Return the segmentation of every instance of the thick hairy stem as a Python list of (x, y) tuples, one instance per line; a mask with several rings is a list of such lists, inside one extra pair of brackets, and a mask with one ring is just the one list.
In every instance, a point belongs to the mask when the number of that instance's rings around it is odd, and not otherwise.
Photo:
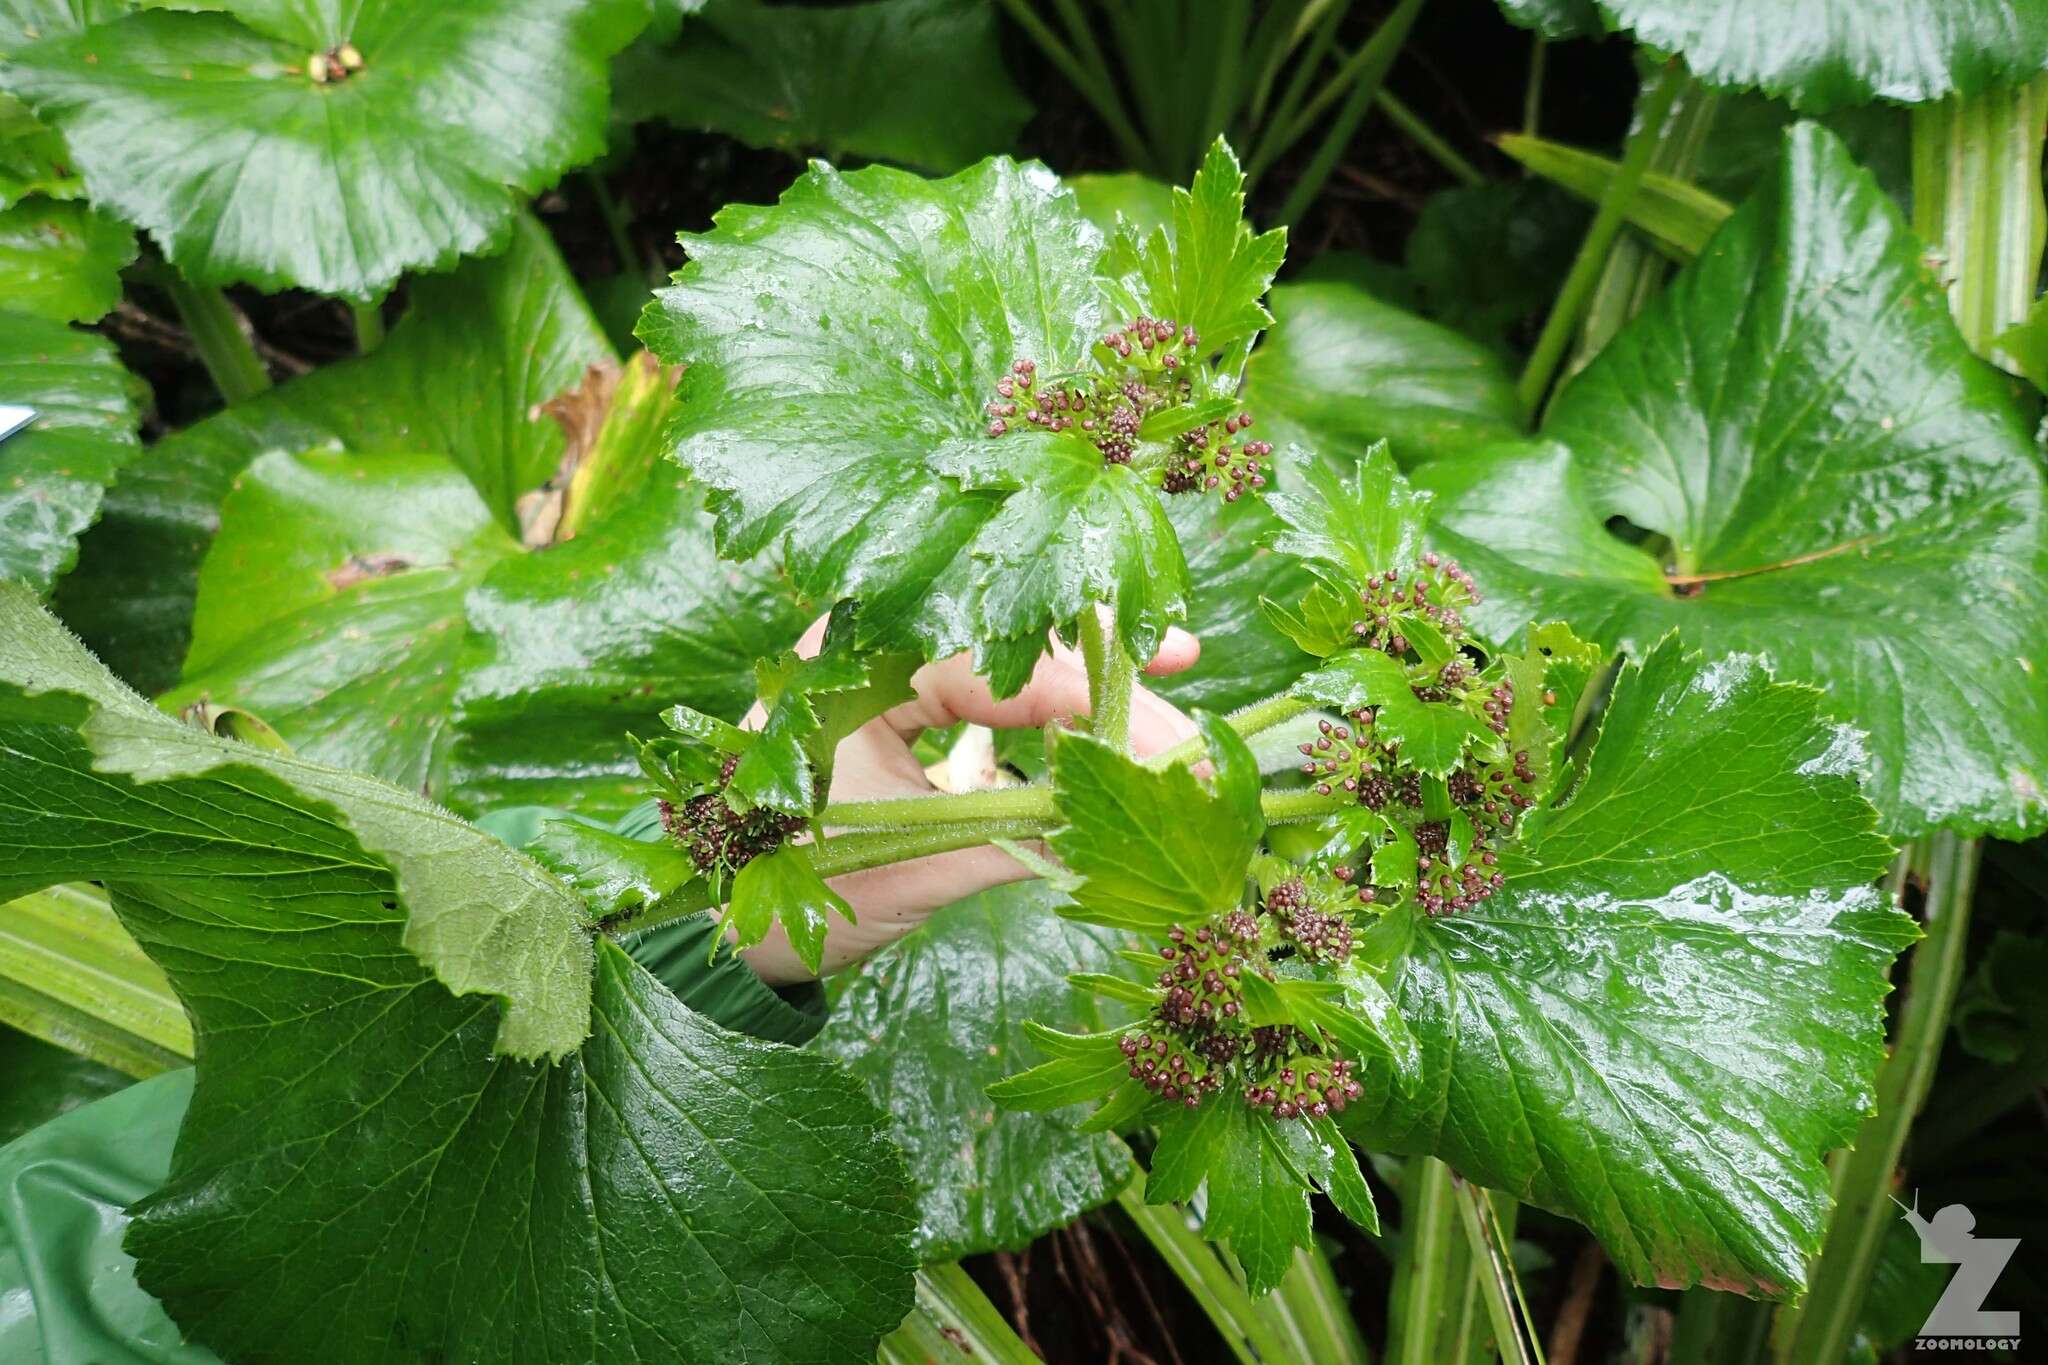
[(900, 830), (987, 820), (1051, 820), (1054, 815), (1051, 792), (1045, 785), (1032, 785), (893, 799), (837, 802), (826, 805), (817, 820), (829, 830)]
[[(841, 834), (816, 845), (812, 863), (819, 874), (827, 878), (956, 850), (986, 845), (1000, 839), (1027, 840), (1043, 836), (1047, 824), (1041, 820), (1009, 819)], [(638, 932), (712, 908), (718, 901), (705, 881), (695, 880), (671, 893), (605, 924), (613, 934)]]
[(195, 286), (174, 273), (164, 284), (205, 367), (224, 400), (230, 404), (242, 402), (271, 387), (271, 379), (246, 330), (242, 316), (219, 288)]
[(1112, 612), (1091, 610), (1083, 613), (1080, 623), (1080, 639), (1089, 688), (1092, 730), (1096, 737), (1122, 750), (1128, 751), (1132, 698), (1138, 671), (1118, 636)]
[[(1227, 723), (1242, 737), (1248, 738), (1279, 725), (1309, 709), (1310, 703), (1285, 692), (1245, 706), (1227, 717)], [(1194, 736), (1146, 760), (1149, 766), (1161, 768), (1197, 760), (1207, 751), (1201, 736)]]

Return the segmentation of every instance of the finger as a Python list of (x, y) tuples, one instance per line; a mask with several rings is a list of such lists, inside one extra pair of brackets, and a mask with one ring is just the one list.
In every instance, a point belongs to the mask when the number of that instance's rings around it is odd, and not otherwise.
[(1143, 670), (1146, 675), (1157, 677), (1170, 676), (1191, 667), (1200, 657), (1200, 642), (1193, 634), (1178, 627), (1169, 627), (1156, 654)]
[[(885, 720), (907, 741), (924, 728), (941, 728), (963, 720), (995, 729), (1041, 727), (1073, 716), (1090, 714), (1086, 668), (1079, 653), (1055, 639), (1050, 653), (1039, 660), (1028, 683), (1012, 698), (995, 699), (986, 679), (974, 673), (970, 656), (963, 654), (921, 668), (911, 681), (918, 698), (891, 710)], [(1199, 641), (1190, 633), (1172, 627), (1146, 671), (1153, 676), (1167, 676), (1191, 666), (1200, 655)], [(1149, 739), (1178, 724), (1186, 725), (1169, 744), (1193, 730), (1185, 718), (1157, 698), (1151, 696), (1151, 721), (1146, 732)], [(1134, 699), (1134, 722), (1139, 704)]]
[(987, 679), (974, 673), (971, 656), (964, 653), (919, 669), (911, 681), (918, 696), (886, 713), (885, 720), (907, 742), (925, 728), (942, 728), (963, 720), (995, 729), (1038, 727), (1088, 711), (1088, 680), (1077, 653), (1060, 650), (1040, 659), (1029, 682), (1013, 697), (995, 699)]
[[(846, 899), (857, 917), (852, 923), (833, 915), (828, 924), (818, 976), (831, 974), (897, 940), (925, 921), (933, 911), (975, 892), (1030, 877), (1033, 873), (997, 848), (985, 847), (941, 854), (832, 878), (828, 884)], [(762, 943), (741, 951), (744, 959), (772, 986), (811, 980), (815, 975), (800, 962), (779, 921)]]
[(1133, 690), (1129, 738), (1132, 751), (1139, 757), (1145, 757), (1171, 748), (1198, 733), (1192, 719), (1177, 707), (1144, 687)]

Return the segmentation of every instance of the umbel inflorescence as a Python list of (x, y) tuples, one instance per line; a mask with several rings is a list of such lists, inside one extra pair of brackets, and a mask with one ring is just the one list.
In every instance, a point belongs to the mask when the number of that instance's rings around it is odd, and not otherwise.
[(680, 799), (658, 798), (657, 805), (663, 829), (689, 856), (698, 870), (717, 879), (735, 872), (757, 857), (779, 848), (787, 839), (805, 827), (805, 819), (761, 806), (736, 811), (726, 795), (740, 756), (729, 753), (721, 764), (717, 786)]
[(1351, 1065), (1330, 1039), (1291, 1024), (1254, 1025), (1244, 994), (1247, 976), (1275, 979), (1275, 959), (1295, 955), (1308, 962), (1335, 965), (1348, 959), (1353, 949), (1351, 927), (1341, 908), (1319, 908), (1306, 884), (1297, 878), (1274, 887), (1254, 909), (1237, 909), (1192, 928), (1174, 927), (1159, 950), (1158, 1002), (1147, 1018), (1118, 1040), (1131, 1076), (1157, 1097), (1193, 1110), (1215, 1095), (1231, 1095), (1280, 1119), (1320, 1118), (1343, 1108), (1362, 1092)]
[(1054, 433), (1071, 432), (1095, 445), (1106, 465), (1132, 466), (1155, 478), (1164, 493), (1217, 492), (1228, 503), (1266, 486), (1272, 449), (1269, 443), (1241, 438), (1252, 423), (1252, 415), (1237, 410), (1190, 425), (1185, 416), (1198, 396), (1194, 375), (1202, 360), (1199, 334), (1193, 326), (1142, 316), (1107, 334), (1092, 348), (1099, 368), (1086, 374), (1041, 378), (1035, 360), (1020, 357), (996, 387), (997, 397), (986, 406), (989, 437), (1035, 428)]

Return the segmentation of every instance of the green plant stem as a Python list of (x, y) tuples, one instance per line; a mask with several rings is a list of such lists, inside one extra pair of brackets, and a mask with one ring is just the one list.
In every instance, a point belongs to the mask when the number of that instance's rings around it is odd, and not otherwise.
[(1362, 86), (1377, 90), (1420, 10), (1423, 0), (1403, 0), (1366, 42), (1340, 64), (1337, 70), (1292, 117), (1271, 145), (1266, 164), (1313, 129), (1319, 116), (1340, 98)]
[[(1613, 243), (1586, 312), (1566, 375), (1581, 369), (1662, 287), (1672, 267), (1666, 256), (1633, 234), (1618, 237)], [(1723, 97), (1687, 76), (1653, 152), (1646, 178), (1660, 174), (1687, 186), (1696, 173), (1723, 102)]]
[(1492, 1325), (1494, 1342), (1502, 1361), (1512, 1365), (1544, 1365), (1544, 1358), (1511, 1257), (1510, 1240), (1486, 1190), (1452, 1175), (1458, 1211), (1465, 1230), (1473, 1268), (1472, 1282), (1477, 1286)]
[(1673, 57), (1647, 87), (1640, 102), (1638, 120), (1626, 143), (1618, 172), (1610, 184), (1535, 345), (1517, 386), (1525, 418), (1534, 418), (1569, 345), (1614, 242), (1624, 224), (1626, 210), (1660, 140), (1666, 118), (1685, 81), (1682, 63)]
[(829, 803), (817, 818), (828, 829), (861, 830), (899, 830), (993, 819), (1049, 821), (1055, 815), (1050, 787), (1038, 784), (893, 799)]
[[(1228, 724), (1242, 737), (1248, 738), (1281, 724), (1310, 709), (1311, 703), (1287, 693), (1281, 693), (1238, 709), (1226, 718)], [(1207, 750), (1203, 739), (1198, 734), (1145, 760), (1148, 766), (1161, 769), (1201, 758)]]
[(926, 1266), (915, 1274), (915, 1305), (900, 1327), (882, 1341), (877, 1360), (883, 1365), (933, 1365), (937, 1362), (984, 1362), (990, 1365), (1041, 1365), (1040, 1360), (1022, 1341), (972, 1278), (956, 1262)]
[[(831, 877), (951, 851), (985, 845), (999, 839), (1026, 840), (1041, 837), (1046, 831), (1045, 821), (1014, 819), (855, 832), (830, 838), (817, 845), (812, 864), (821, 877)], [(703, 880), (694, 880), (679, 889), (605, 924), (612, 934), (635, 933), (712, 908), (719, 900)]]
[(106, 892), (89, 884), (57, 885), (0, 904), (0, 1023), (139, 1078), (188, 1063), (195, 1045), (189, 1019), (163, 973), (133, 940), (112, 909)]
[(1113, 612), (1090, 610), (1081, 615), (1080, 642), (1086, 669), (1091, 707), (1090, 716), (1093, 735), (1121, 750), (1128, 751), (1132, 698), (1136, 682), (1136, 667), (1117, 634)]
[(255, 350), (240, 314), (219, 288), (196, 286), (177, 276), (164, 284), (205, 367), (224, 400), (231, 405), (251, 398), (272, 386), (268, 371)]
[(1356, 802), (1354, 798), (1340, 791), (1326, 796), (1307, 788), (1264, 791), (1261, 796), (1261, 808), (1266, 824), (1273, 825), (1318, 819)]
[(1328, 1258), (1316, 1243), (1306, 1248), (1297, 1248), (1292, 1265), (1273, 1294), (1254, 1302), (1261, 1312), (1289, 1337), (1294, 1349), (1290, 1358), (1322, 1365), (1370, 1365), (1371, 1356)]
[(631, 241), (627, 218), (600, 172), (588, 169), (584, 176), (605, 225), (619, 263), (620, 274), (627, 275), (638, 274), (647, 269)]
[(1258, 184), (1259, 168), (1276, 159), (1283, 147), (1269, 147), (1284, 127), (1292, 123), (1317, 69), (1332, 49), (1340, 26), (1350, 6), (1347, 1), (1322, 6), (1312, 17), (1304, 14), (1304, 23), (1309, 25), (1307, 49), (1298, 61), (1270, 114), (1264, 117), (1258, 136), (1249, 150), (1247, 169), (1247, 188)]
[(1969, 910), (1981, 849), (1980, 842), (1942, 832), (1910, 845), (1905, 855), (1926, 886), (1923, 917), (1927, 935), (1914, 951), (1908, 988), (1890, 1055), (1877, 1076), (1877, 1111), (1864, 1121), (1836, 1176), (1837, 1204), (1805, 1299), (1796, 1312), (1780, 1359), (1789, 1363), (1827, 1365), (1842, 1359), (1852, 1344), (1865, 1293), (1871, 1283), (1885, 1231), (1898, 1215), (1891, 1202), (1892, 1180), (1912, 1125), (1931, 1083), (1955, 994), (1962, 977), (1967, 946)]
[(1244, 113), (1248, 123), (1256, 125), (1262, 117), (1279, 71), (1300, 41), (1311, 30), (1315, 17), (1333, 0), (1316, 0), (1313, 9), (1307, 0), (1276, 0), (1265, 9), (1258, 23), (1257, 33), (1249, 58), (1254, 80)]
[(1399, 130), (1464, 186), (1473, 187), (1486, 183), (1486, 176), (1454, 148), (1409, 106), (1383, 87), (1374, 96), (1374, 104)]
[(1134, 166), (1156, 171), (1154, 160), (1114, 92), (1113, 83), (1097, 81), (1093, 75), (1038, 16), (1030, 0), (1001, 0), (1005, 11), (1027, 34), (1051, 63), (1103, 120), (1125, 156)]
[(1434, 1158), (1412, 1157), (1402, 1193), (1401, 1233), (1388, 1309), (1390, 1333), (1386, 1357), (1387, 1365), (1439, 1365), (1464, 1359), (1452, 1347), (1458, 1296), (1463, 1282), (1465, 1247), (1458, 1230), (1456, 1200), (1450, 1168)]
[(1522, 132), (1527, 136), (1535, 136), (1539, 133), (1542, 99), (1546, 73), (1548, 44), (1541, 34), (1531, 34), (1532, 44), (1523, 102)]
[(353, 302), (349, 305), (356, 333), (358, 354), (369, 354), (381, 344), (386, 334), (382, 313), (382, 300), (367, 302)]
[(1772, 1305), (1727, 1292), (1695, 1288), (1682, 1294), (1665, 1365), (1751, 1365), (1767, 1357)]
[(1148, 1205), (1143, 1198), (1144, 1178), (1142, 1173), (1117, 1196), (1119, 1206), (1198, 1302), (1239, 1361), (1247, 1365), (1271, 1365), (1296, 1359), (1286, 1339), (1261, 1312), (1257, 1303), (1220, 1258), (1217, 1250), (1189, 1225), (1187, 1215), (1175, 1205)]
[(2000, 333), (2025, 318), (2033, 302), (2048, 218), (2044, 212), (2041, 167), (2044, 121), (2048, 121), (2048, 76), (2019, 86), (1996, 88), (1979, 96), (1918, 106), (1912, 110), (1913, 219), (1915, 230), (1944, 254), (1951, 306), (1960, 330), (1979, 353), (1995, 360), (1993, 341)]

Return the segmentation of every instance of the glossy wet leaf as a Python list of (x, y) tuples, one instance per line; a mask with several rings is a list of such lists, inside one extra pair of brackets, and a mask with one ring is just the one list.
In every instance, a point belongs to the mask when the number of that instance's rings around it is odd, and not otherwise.
[(832, 917), (851, 923), (854, 915), (846, 901), (825, 883), (813, 867), (809, 845), (790, 844), (746, 863), (734, 880), (724, 922), (734, 930), (737, 947), (749, 947), (762, 941), (773, 924), (780, 923), (798, 959), (813, 973), (820, 970), (826, 933)]
[(1359, 458), (1304, 460), (1290, 470), (1290, 483), (1267, 500), (1284, 528), (1272, 541), (1273, 550), (1303, 561), (1344, 588), (1362, 587), (1370, 578), (1408, 571), (1419, 560), (1432, 494), (1415, 491), (1393, 464), (1384, 440), (1367, 447)]
[(1111, 237), (1103, 269), (1119, 283), (1111, 292), (1119, 313), (1128, 316), (1147, 314), (1196, 328), (1203, 348), (1213, 353), (1254, 335), (1273, 322), (1262, 302), (1287, 250), (1285, 229), (1256, 233), (1244, 219), (1244, 177), (1235, 155), (1220, 137), (1210, 147), (1189, 188), (1173, 190), (1170, 223), (1144, 231), (1141, 224), (1127, 220), (1124, 229)]
[(680, 472), (664, 463), (626, 507), (568, 542), (498, 562), (464, 600), (468, 631), (455, 692), (454, 735), (445, 758), (445, 799), (461, 810), (481, 810), (508, 803), (538, 803), (610, 820), (645, 797), (645, 780), (623, 736), (658, 734), (660, 711), (677, 702), (737, 722), (754, 698), (753, 661), (792, 645), (809, 620), (769, 563), (732, 564), (718, 559), (699, 492), (684, 485)]
[(1427, 199), (1406, 244), (1403, 259), (1417, 296), (1412, 303), (1377, 290), (1388, 304), (1406, 307), (1507, 355), (1529, 339), (1548, 310), (1584, 235), (1590, 212), (1561, 189), (1535, 178), (1518, 178), (1441, 191)]
[(0, 1024), (0, 1147), (58, 1116), (131, 1085), (132, 1077), (90, 1059)]
[(1147, 679), (1146, 686), (1187, 711), (1198, 707), (1216, 711), (1235, 709), (1281, 691), (1310, 662), (1261, 610), (1261, 598), (1294, 601), (1308, 588), (1309, 575), (1298, 561), (1268, 548), (1277, 532), (1274, 516), (1259, 502), (1244, 501), (1228, 507), (1209, 499), (1176, 499), (1167, 506), (1188, 565), (1192, 590), (1187, 627), (1199, 637), (1201, 650), (1194, 667), (1169, 677)]
[(11, 96), (0, 92), (0, 210), (36, 194), (69, 200), (78, 198), (83, 192), (82, 182), (73, 171), (59, 135), (37, 122), (24, 105)]
[(1098, 923), (1158, 933), (1236, 905), (1244, 893), (1246, 870), (1264, 825), (1258, 808), (1258, 766), (1234, 731), (1207, 715), (1200, 717), (1215, 773), (1213, 788), (1203, 785), (1184, 764), (1152, 770), (1099, 740), (1073, 732), (1057, 732), (1051, 754), (1055, 803), (1065, 825), (1048, 837), (1053, 850), (1083, 880), (1073, 892), (1081, 917)]
[(133, 231), (81, 205), (37, 197), (0, 211), (0, 299), (7, 309), (60, 322), (94, 322), (114, 308), (121, 299), (120, 271), (134, 259), (137, 250)]
[[(1046, 374), (1079, 368), (1098, 328), (1094, 265), (1101, 239), (1043, 169), (996, 160), (938, 182), (879, 167), (847, 175), (815, 166), (774, 207), (728, 206), (711, 232), (685, 239), (691, 260), (643, 318), (642, 335), (666, 362), (686, 363), (675, 457), (709, 488), (722, 552), (740, 560), (779, 546), (796, 589), (818, 601), (857, 598), (868, 637), (944, 655), (976, 643), (976, 589), (988, 577), (968, 552), (977, 532), (1002, 505), (999, 495), (964, 492), (931, 468), (933, 454), (956, 443), (990, 444), (983, 408), (1015, 358), (1031, 356)], [(1049, 603), (1036, 632), (1051, 624)]]
[(749, 0), (714, 0), (686, 23), (672, 46), (638, 46), (621, 59), (618, 77), (623, 108), (631, 118), (662, 117), (680, 126), (723, 132), (755, 146), (816, 152), (835, 163), (848, 155), (944, 173), (1010, 148), (1033, 110), (1009, 78), (998, 42), (996, 12), (978, 0), (877, 0), (842, 6), (768, 5)]
[[(198, 1085), (165, 1186), (138, 1206), (128, 1239), (142, 1287), (162, 1300), (187, 1334), (232, 1358), (414, 1360), (421, 1351), (505, 1360), (849, 1357), (867, 1354), (910, 1305), (911, 1186), (879, 1113), (842, 1069), (824, 1059), (726, 1032), (689, 1010), (608, 942), (592, 961), (573, 895), (499, 843), (394, 788), (188, 732), (121, 689), (16, 588), (0, 588), (0, 610), (17, 650), (0, 704), (0, 801), (28, 815), (4, 826), (10, 881), (56, 875), (104, 877), (126, 925), (166, 969), (194, 1016), (201, 1040)], [(554, 941), (581, 967), (582, 996), (572, 1015), (557, 1001), (534, 1046), (572, 1022), (559, 1063), (535, 1065), (494, 1053), (502, 1010), (490, 995), (453, 996), (416, 958), (420, 929), (490, 916), (499, 930), (443, 964), (531, 971)], [(503, 1025), (510, 1031), (532, 1003), (515, 995)]]
[(0, 442), (0, 579), (18, 579), (43, 592), (77, 561), (77, 537), (98, 518), (105, 488), (140, 453), (132, 382), (109, 341), (45, 318), (0, 310), (0, 391), (8, 402), (29, 405), (39, 414), (28, 427)]
[(814, 657), (800, 658), (792, 651), (755, 665), (755, 692), (766, 712), (758, 733), (747, 745), (731, 777), (731, 789), (736, 799), (801, 816), (811, 815), (830, 790), (832, 763), (840, 742), (870, 720), (915, 696), (909, 680), (920, 661), (910, 654), (855, 655), (851, 645), (851, 633), (833, 624)]
[(330, 364), (156, 442), (111, 492), (105, 525), (89, 541), (58, 605), (64, 617), (115, 670), (147, 691), (170, 686), (185, 652), (200, 562), (218, 522), (219, 506), (235, 478), (259, 453), (335, 447), (445, 455), (463, 469), (507, 534), (516, 534), (515, 500), (553, 475), (565, 449), (562, 431), (534, 408), (577, 383), (588, 365), (611, 353), (546, 232), (532, 218), (520, 218), (505, 253), (416, 283), (408, 310), (374, 354)]
[(1291, 440), (1324, 457), (1349, 462), (1383, 439), (1404, 467), (1456, 452), (1472, 443), (1515, 435), (1522, 427), (1513, 380), (1496, 353), (1484, 345), (1377, 298), (1353, 284), (1332, 281), (1283, 285), (1273, 291), (1272, 307), (1278, 322), (1253, 355), (1247, 382), (1247, 407), (1270, 428), (1263, 436), (1277, 445)]
[(519, 552), (459, 468), (437, 456), (330, 451), (260, 456), (240, 477), (222, 505), (222, 525), (201, 568), (193, 637), (183, 680), (161, 700), (172, 709), (204, 699), (248, 709), (260, 716), (304, 757), (381, 776), (414, 791), (434, 786), (437, 753), (445, 742), (465, 641), (464, 598), (493, 565)]
[(1041, 881), (983, 892), (942, 910), (915, 931), (867, 961), (839, 999), (814, 1048), (846, 1062), (888, 1113), (920, 1183), (918, 1251), (926, 1261), (1022, 1246), (1114, 1196), (1134, 1170), (1128, 1150), (1113, 1135), (1076, 1132), (1082, 1107), (1025, 1113), (996, 1105), (984, 1092), (988, 1085), (1043, 1059), (1025, 1033), (1026, 1020), (1063, 1030), (1093, 1032), (1114, 1022), (1099, 999), (1065, 980), (1073, 972), (1129, 973), (1116, 954), (1124, 939), (1113, 931), (1075, 923), (1055, 913), (1062, 897)]
[(1063, 181), (1074, 193), (1084, 215), (1107, 236), (1117, 230), (1120, 218), (1145, 233), (1157, 227), (1171, 228), (1173, 205), (1172, 186), (1134, 172), (1069, 175)]
[[(280, 870), (328, 864), (398, 889), (410, 912), (382, 914), (416, 966), (483, 1011), (500, 1051), (518, 1057), (560, 1056), (574, 1049), (589, 1030), (590, 952), (581, 904), (563, 886), (495, 841), (405, 790), (273, 750), (218, 738), (175, 720), (122, 688), (17, 585), (0, 584), (0, 622), (10, 643), (1, 680), (19, 699), (0, 704), (0, 717), (29, 726), (15, 748), (1, 747), (12, 809), (0, 896), (70, 879), (124, 884), (139, 872), (198, 882), (267, 857)], [(278, 807), (278, 830), (266, 829), (264, 811)], [(283, 831), (296, 819), (300, 833), (292, 840)]]
[[(1529, 620), (1560, 619), (1605, 645), (1642, 650), (1673, 628), (1713, 655), (1742, 650), (1766, 656), (1781, 677), (1826, 688), (1830, 712), (1870, 734), (1871, 794), (1891, 831), (2036, 829), (2048, 815), (2048, 707), (2036, 655), (2048, 628), (2048, 555), (2032, 406), (2011, 379), (1969, 354), (1917, 242), (1872, 180), (1824, 130), (1805, 124), (1791, 132), (1779, 176), (1739, 211), (1706, 251), (1557, 398), (1544, 434), (1562, 444), (1509, 447), (1428, 471), (1440, 497), (1435, 539), (1462, 559), (1488, 597), (1474, 622), (1503, 638)], [(1668, 538), (1671, 571), (1603, 526), (1614, 515)]]
[(1617, 685), (1586, 781), (1568, 805), (1535, 821), (1526, 853), (1506, 856), (1507, 886), (1469, 911), (1436, 919), (1396, 910), (1369, 934), (1366, 950), (1422, 1049), (1421, 1084), (1407, 1097), (1369, 1056), (1365, 1099), (1345, 1112), (1345, 1128), (1371, 1150), (1437, 1154), (1467, 1177), (1586, 1222), (1633, 1280), (1676, 1287), (1697, 1283), (1782, 1297), (1798, 1290), (1830, 1204), (1824, 1155), (1854, 1135), (1882, 1055), (1887, 968), (1915, 929), (1870, 886), (1890, 853), (1856, 784), (1860, 757), (1854, 736), (1826, 720), (1819, 692), (1773, 681), (1752, 658), (1704, 661), (1667, 640)]
[(1879, 10), (1855, 0), (1593, 0), (1611, 28), (1627, 30), (1644, 46), (1681, 55), (1692, 72), (1709, 84), (1759, 88), (1803, 110), (1817, 111), (1879, 99), (1912, 104), (1982, 90), (1996, 82), (2024, 81), (2048, 65), (2048, 10), (2024, 0), (1893, 0)]
[[(462, 255), (503, 247), (523, 199), (602, 151), (607, 102), (606, 60), (644, 20), (644, 7), (621, 0), (568, 5), (546, 0), (505, 0), (425, 9), (397, 0), (302, 8), (251, 0), (232, 0), (215, 13), (140, 12), (15, 50), (0, 81), (62, 134), (97, 206), (149, 230), (181, 272), (198, 283), (240, 282), (362, 297), (379, 295), (406, 269), (444, 269)], [(361, 58), (352, 73), (328, 54), (349, 44)], [(339, 76), (318, 80), (313, 57)]]

